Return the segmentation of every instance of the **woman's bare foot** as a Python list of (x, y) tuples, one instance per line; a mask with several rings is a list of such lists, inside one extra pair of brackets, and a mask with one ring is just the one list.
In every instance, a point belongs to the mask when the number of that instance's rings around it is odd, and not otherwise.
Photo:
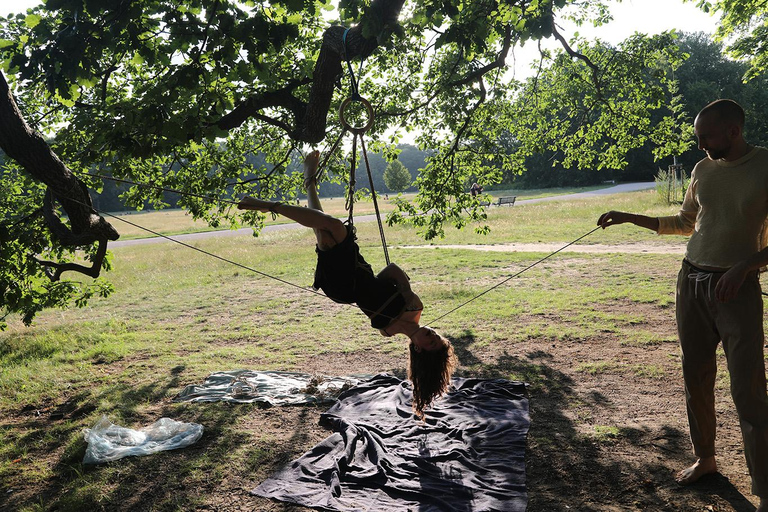
[(709, 474), (717, 472), (717, 467), (715, 459), (713, 455), (712, 457), (700, 458), (691, 466), (682, 470), (677, 474), (676, 479), (677, 482), (682, 485), (687, 485), (693, 483), (703, 476)]
[(317, 179), (320, 153), (317, 149), (307, 154), (304, 161), (304, 188), (307, 189), (315, 183)]

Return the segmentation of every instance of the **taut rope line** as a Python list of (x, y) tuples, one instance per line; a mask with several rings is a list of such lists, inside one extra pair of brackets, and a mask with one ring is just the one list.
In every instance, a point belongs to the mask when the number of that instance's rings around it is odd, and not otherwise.
[[(248, 266), (209, 252), (168, 236), (132, 222), (113, 214), (99, 210), (90, 205), (74, 200), (72, 200), (90, 208), (101, 215), (106, 215), (145, 231), (219, 260), (250, 271), (262, 276), (319, 296), (329, 299), (328, 296), (313, 289), (299, 285), (272, 275), (265, 273)], [(462, 303), (428, 323), (423, 324), (426, 326), (430, 326), (442, 319), (509, 281), (586, 237), (598, 230), (602, 226), (598, 226), (560, 248), (526, 267), (518, 272)], [(356, 306), (365, 312), (363, 308)]]
[(602, 227), (598, 226), (576, 239), (568, 243), (562, 247), (528, 266), (515, 274), (503, 280), (452, 309), (424, 325), (430, 326), (452, 313), (465, 306), (480, 297), (486, 294), (516, 277), (542, 262), (546, 260), (570, 246), (586, 237)]
[(388, 266), (391, 262), (390, 259), (382, 221), (376, 193), (373, 182), (372, 174), (365, 145), (361, 134), (360, 136), (360, 141), (369, 180), (370, 188), (375, 210), (381, 240), (386, 263)]
[(143, 230), (170, 241), (233, 265), (253, 272), (260, 275), (280, 282), (287, 285), (324, 297), (326, 297), (326, 295), (317, 291), (265, 273), (248, 266), (209, 252), (182, 241), (155, 231), (149, 228), (144, 227), (120, 217), (107, 212), (104, 212), (94, 208), (100, 215), (106, 215)]
[[(111, 217), (165, 239), (214, 258), (252, 272), (262, 276), (324, 298), (325, 299), (332, 300), (326, 295), (312, 288), (299, 285), (283, 279), (263, 272), (248, 266), (193, 246), (182, 241), (155, 231), (110, 213), (99, 210), (91, 206), (76, 200), (71, 200), (91, 208), (94, 212)], [(381, 313), (363, 308), (358, 305), (353, 305), (364, 312), (378, 314), (383, 317), (394, 318)], [(352, 303), (340, 303), (352, 306)]]

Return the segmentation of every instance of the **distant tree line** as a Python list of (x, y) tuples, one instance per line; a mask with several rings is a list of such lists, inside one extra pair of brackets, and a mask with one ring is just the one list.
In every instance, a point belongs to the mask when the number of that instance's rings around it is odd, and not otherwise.
[[(698, 33), (681, 33), (678, 40), (678, 48), (689, 56), (672, 74), (678, 85), (678, 92), (683, 110), (680, 121), (690, 127), (698, 111), (711, 101), (722, 98), (732, 98), (745, 108), (747, 119), (745, 131), (749, 143), (764, 146), (768, 146), (768, 73), (751, 71), (753, 77), (746, 82), (742, 79), (751, 70), (748, 62), (731, 60), (724, 54), (723, 45), (713, 41), (711, 34)], [(653, 181), (660, 167), (665, 169), (674, 162), (672, 156), (658, 161), (654, 160), (652, 143), (648, 142), (642, 147), (629, 151), (627, 157), (628, 165), (622, 170), (596, 170), (588, 168), (567, 168), (557, 162), (559, 155), (553, 152), (546, 152), (533, 155), (526, 159), (526, 171), (518, 175), (506, 173), (501, 183), (489, 189), (518, 188), (541, 188), (595, 185), (605, 181)], [(689, 149), (676, 156), (688, 174), (704, 155), (694, 143)], [(514, 141), (502, 139), (500, 146), (510, 148), (514, 145)], [(653, 122), (660, 122), (665, 109), (660, 109)]]
[[(98, 210), (109, 212), (116, 212), (136, 209), (127, 203), (122, 195), (128, 192), (132, 185), (117, 181), (106, 179), (103, 188), (92, 193), (93, 206)], [(403, 144), (396, 147), (400, 152), (397, 159), (409, 172), (411, 185), (403, 192), (415, 192), (416, 188), (412, 184), (416, 178), (419, 170), (426, 166), (425, 160), (430, 153), (408, 144)], [(381, 153), (369, 153), (368, 158), (374, 182), (374, 189), (381, 195), (396, 192), (387, 187), (384, 178), (384, 173), (389, 163)], [(338, 170), (345, 175), (338, 174), (332, 181), (323, 181), (320, 186), (320, 195), (324, 197), (340, 197), (345, 194), (348, 181), (349, 161), (345, 167)], [(361, 158), (356, 167), (356, 175), (357, 190), (370, 188), (365, 164)], [(163, 192), (161, 202), (169, 208), (178, 208), (180, 196), (171, 192)], [(249, 155), (244, 162), (258, 167), (264, 163), (264, 157), (260, 155)], [(276, 198), (287, 200), (306, 197), (301, 192), (298, 195), (277, 191)], [(288, 172), (302, 173), (300, 162), (293, 162), (288, 167)], [(0, 173), (5, 172), (3, 163), (7, 157), (0, 151)], [(151, 210), (155, 207), (152, 203), (146, 202), (143, 208)], [(96, 168), (93, 173), (101, 173)]]

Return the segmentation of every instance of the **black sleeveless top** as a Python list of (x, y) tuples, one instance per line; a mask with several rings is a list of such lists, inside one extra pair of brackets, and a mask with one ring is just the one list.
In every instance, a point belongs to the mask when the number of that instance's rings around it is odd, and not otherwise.
[(378, 278), (374, 274), (372, 268), (360, 254), (353, 226), (347, 226), (347, 236), (342, 242), (325, 251), (316, 247), (317, 263), (313, 288), (322, 290), (329, 298), (339, 303), (354, 303), (370, 318), (372, 327), (379, 329), (385, 328), (405, 310), (405, 300), (392, 281)]

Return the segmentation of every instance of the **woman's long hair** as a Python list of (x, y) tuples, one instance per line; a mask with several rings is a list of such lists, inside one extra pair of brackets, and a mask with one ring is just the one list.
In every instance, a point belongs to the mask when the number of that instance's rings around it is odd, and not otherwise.
[(414, 412), (420, 419), (424, 420), (424, 410), (438, 397), (446, 392), (450, 384), (451, 376), (456, 366), (456, 359), (453, 348), (449, 340), (440, 336), (444, 343), (443, 348), (433, 351), (416, 351), (413, 341), (409, 344), (410, 362), (408, 373), (408, 378), (413, 382), (413, 397), (412, 404)]

